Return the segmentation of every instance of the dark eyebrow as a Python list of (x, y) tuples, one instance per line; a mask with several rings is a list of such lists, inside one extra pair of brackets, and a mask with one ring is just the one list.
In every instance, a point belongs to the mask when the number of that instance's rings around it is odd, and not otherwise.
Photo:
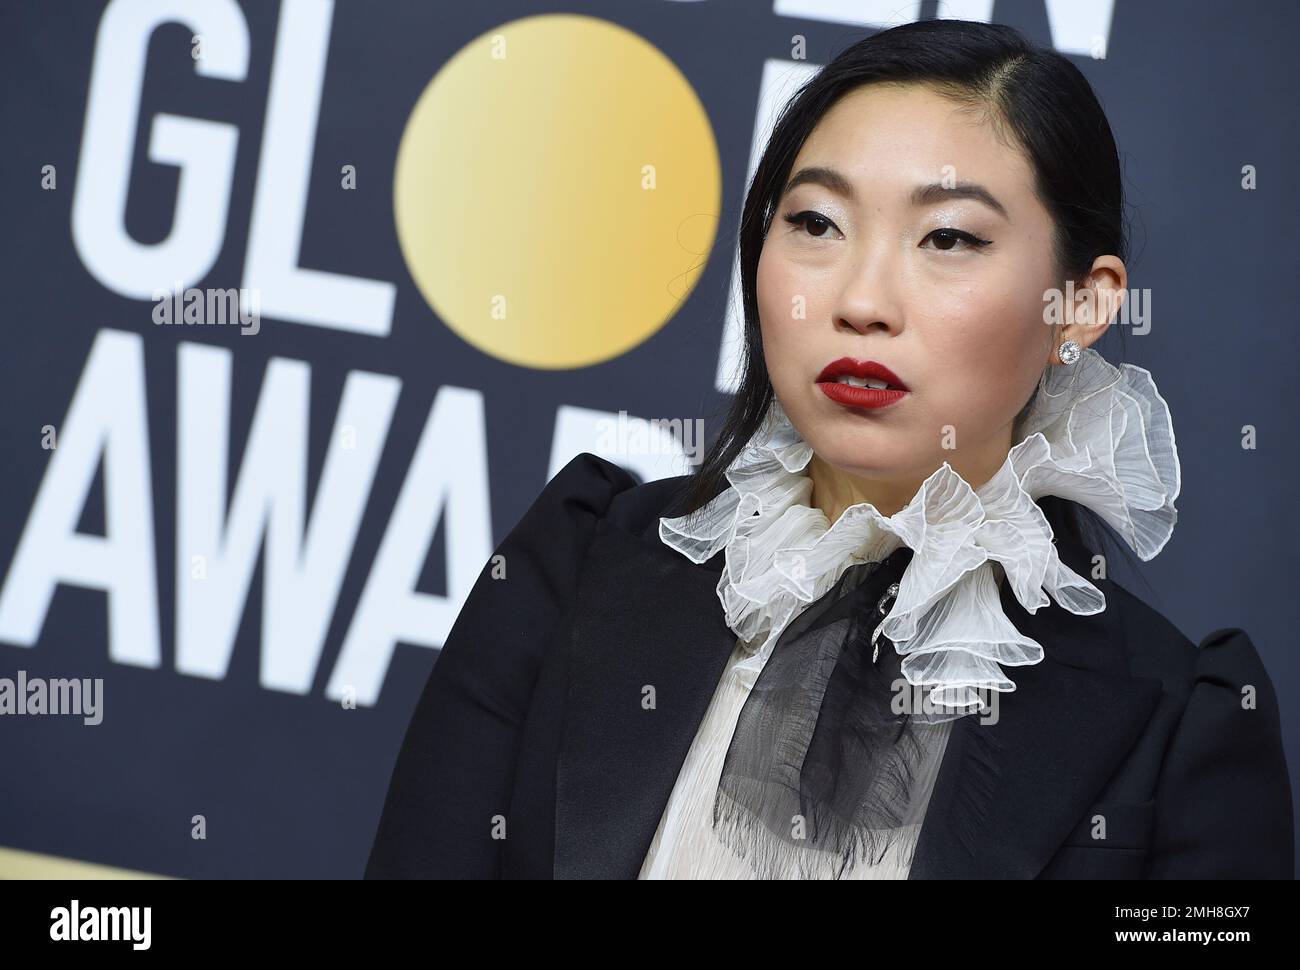
[(1004, 218), (1010, 220), (1006, 209), (987, 189), (977, 183), (959, 183), (950, 187), (940, 183), (919, 186), (912, 192), (912, 204), (916, 206), (929, 205), (955, 198), (970, 199), (982, 202)]
[[(930, 205), (956, 198), (982, 202), (1004, 218), (1010, 220), (1005, 208), (989, 190), (976, 183), (965, 182), (949, 187), (940, 182), (919, 186), (913, 191), (911, 201), (914, 206)], [(826, 167), (814, 166), (803, 168), (790, 179), (783, 190), (783, 196), (802, 184), (815, 184), (820, 185), (850, 202), (857, 202), (857, 196), (850, 181), (836, 170)]]
[(803, 168), (790, 179), (782, 192), (783, 197), (801, 184), (818, 184), (850, 201), (856, 201), (856, 194), (849, 180), (833, 169), (817, 166)]

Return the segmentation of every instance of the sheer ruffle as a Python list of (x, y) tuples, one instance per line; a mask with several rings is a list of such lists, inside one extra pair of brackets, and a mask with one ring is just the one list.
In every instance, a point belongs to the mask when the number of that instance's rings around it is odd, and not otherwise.
[(712, 809), (712, 828), (718, 840), (762, 879), (893, 877), (906, 876), (952, 723), (925, 723), (893, 710), (900, 658), (886, 653), (879, 664), (872, 660), (871, 634), (880, 618), (876, 613), (878, 597), (892, 572), (871, 580), (879, 562), (850, 566), (833, 589), (788, 624), (742, 707), (721, 770)]
[(736, 673), (751, 688), (784, 629), (807, 607), (824, 596), (853, 564), (879, 562), (903, 545), (915, 551), (879, 632), (895, 646), (906, 682), (925, 691), (936, 721), (988, 710), (987, 691), (1014, 692), (1015, 684), (1001, 668), (1039, 663), (1043, 647), (1018, 631), (1002, 611), (993, 564), (999, 565), (1019, 602), (1032, 614), (1053, 600), (1072, 613), (1088, 616), (1106, 608), (1102, 592), (1059, 560), (1051, 527), (1035, 499), (1053, 494), (1093, 509), (1146, 561), (1165, 547), (1177, 519), (1180, 467), (1170, 413), (1147, 370), (1127, 363), (1117, 368), (1089, 348), (1072, 367), (1051, 367), (1001, 469), (975, 490), (946, 461), (926, 479), (905, 509), (886, 517), (868, 502), (848, 507), (833, 524), (809, 502), (813, 485), (805, 470), (813, 452), (774, 399), (762, 427), (726, 472), (731, 486), (694, 514), (660, 520), (661, 541), (700, 564), (725, 548), (725, 564), (717, 588), (728, 625), (743, 640), (748, 654)]

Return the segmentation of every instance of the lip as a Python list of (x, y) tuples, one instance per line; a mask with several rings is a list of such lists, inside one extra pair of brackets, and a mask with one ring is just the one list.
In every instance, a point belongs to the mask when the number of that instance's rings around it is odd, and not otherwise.
[(816, 382), (834, 381), (843, 376), (850, 376), (866, 379), (882, 380), (902, 391), (909, 391), (907, 385), (887, 367), (875, 361), (843, 357), (829, 363), (816, 378)]
[[(893, 404), (905, 397), (909, 390), (895, 374), (882, 364), (874, 361), (865, 361), (846, 357), (830, 362), (818, 376), (816, 383), (829, 399), (844, 406), (866, 409), (879, 409)], [(884, 389), (860, 387), (837, 382), (840, 376), (851, 376), (885, 381), (895, 387)]]

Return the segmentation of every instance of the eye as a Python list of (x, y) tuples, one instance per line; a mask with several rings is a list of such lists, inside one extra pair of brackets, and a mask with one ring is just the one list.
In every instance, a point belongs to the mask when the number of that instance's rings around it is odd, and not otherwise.
[[(833, 229), (838, 232), (833, 222), (813, 210), (806, 210), (795, 214), (786, 214), (783, 218), (794, 227), (806, 227), (809, 236), (820, 239), (827, 238), (825, 234), (827, 229)], [(812, 231), (815, 227), (819, 231)]]
[(928, 241), (933, 239), (935, 243), (935, 248), (940, 251), (951, 251), (955, 249), (960, 249), (959, 243), (972, 250), (981, 248), (991, 243), (991, 240), (983, 239), (961, 230), (950, 228), (941, 228), (931, 231), (922, 241), (922, 246)]

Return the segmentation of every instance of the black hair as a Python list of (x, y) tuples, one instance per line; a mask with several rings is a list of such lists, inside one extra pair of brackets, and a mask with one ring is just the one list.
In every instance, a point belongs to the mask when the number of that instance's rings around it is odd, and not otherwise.
[[(1012, 27), (936, 18), (887, 29), (854, 43), (822, 68), (796, 92), (780, 112), (748, 188), (739, 227), (739, 261), (743, 307), (743, 342), (739, 388), (726, 411), (720, 431), (666, 514), (684, 514), (698, 510), (729, 484), (724, 474), (760, 426), (774, 395), (763, 354), (756, 290), (757, 269), (762, 246), (797, 153), (824, 114), (848, 92), (871, 83), (922, 83), (961, 105), (984, 110), (1001, 138), (1026, 152), (1035, 173), (1034, 190), (1054, 222), (1053, 254), (1058, 279), (1080, 281), (1099, 255), (1112, 254), (1127, 262), (1128, 243), (1121, 172), (1117, 148), (1106, 115), (1085, 76), (1069, 59), (1053, 50), (1034, 47)], [(1057, 535), (1063, 532), (1094, 552), (1109, 544), (1136, 565), (1135, 559), (1099, 516), (1076, 503), (1048, 495), (1039, 503)], [(1039, 392), (1037, 388), (1016, 419), (1018, 427)]]

